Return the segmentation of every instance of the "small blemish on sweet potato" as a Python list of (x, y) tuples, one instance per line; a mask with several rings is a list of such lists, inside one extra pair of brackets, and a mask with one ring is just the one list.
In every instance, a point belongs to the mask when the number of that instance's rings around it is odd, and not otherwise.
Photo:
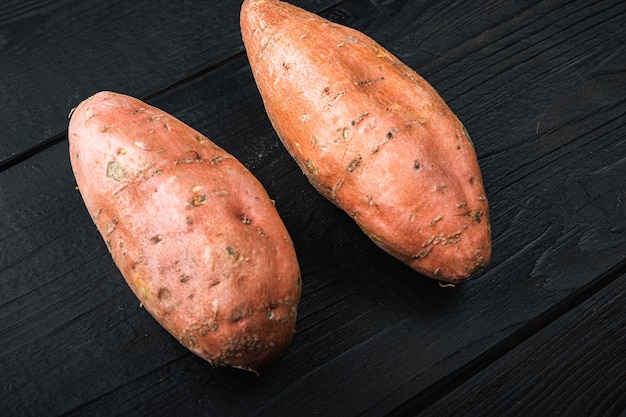
[(360, 155), (350, 161), (346, 168), (346, 172), (352, 172), (361, 164), (362, 158)]
[(162, 301), (168, 301), (172, 298), (172, 294), (170, 290), (166, 288), (160, 288), (157, 295), (157, 298)]
[(203, 160), (201, 156), (198, 152), (193, 150), (190, 150), (186, 152), (186, 157), (175, 161), (174, 164), (184, 164), (198, 162), (202, 162), (202, 159)]
[(468, 217), (473, 218), (477, 223), (481, 223), (481, 217), (484, 213), (480, 210), (472, 210), (467, 213)]
[(433, 248), (433, 246), (432, 246), (428, 248), (420, 251), (416, 254), (411, 257), (414, 259), (422, 259), (429, 255)]
[(220, 162), (226, 158), (226, 156), (224, 155), (216, 155), (211, 158), (211, 162), (212, 164), (216, 164)]
[(361, 80), (357, 82), (357, 85), (361, 86), (364, 85), (373, 84), (379, 81), (385, 80), (383, 76), (373, 79), (367, 79)]
[(369, 115), (369, 113), (367, 112), (363, 112), (355, 119), (351, 121), (351, 125), (355, 126), (357, 124), (363, 120), (363, 119)]
[(346, 44), (349, 43), (355, 43), (359, 41), (359, 38), (355, 36), (348, 36), (341, 42), (337, 44), (337, 47), (342, 47)]
[(191, 348), (195, 346), (198, 342), (196, 337), (190, 334), (186, 333), (180, 339), (180, 343), (184, 346), (188, 348)]
[(247, 260), (247, 259), (242, 256), (236, 249), (231, 246), (227, 246), (226, 249), (228, 256), (235, 260), (239, 262)]
[(317, 173), (317, 169), (314, 164), (310, 159), (309, 159), (305, 161), (305, 166), (308, 172), (312, 173), (310, 174), (315, 174)]
[(150, 150), (149, 146), (143, 142), (137, 141), (135, 141), (134, 144), (139, 148), (143, 150), (148, 151)]
[(432, 226), (433, 226), (443, 218), (440, 214), (439, 216), (436, 217), (430, 221), (429, 225)]
[(207, 199), (207, 195), (205, 194), (201, 194), (203, 195), (196, 195), (191, 198), (187, 205), (187, 208), (200, 206), (206, 203)]
[(336, 196), (337, 193), (344, 183), (345, 180), (340, 178), (330, 190), (330, 196), (333, 200), (337, 197)]
[(120, 182), (125, 178), (127, 174), (125, 169), (116, 161), (112, 161), (107, 164), (107, 168), (106, 177), (112, 178), (116, 181)]
[(243, 307), (235, 307), (237, 308), (233, 308), (228, 318), (228, 320), (234, 323), (239, 323), (247, 317), (250, 316), (251, 313), (247, 308)]
[(105, 231), (106, 236), (110, 235), (116, 228), (117, 226), (118, 221), (117, 217), (114, 216), (111, 220), (107, 225), (107, 227)]
[(462, 231), (458, 231), (449, 235), (448, 235), (442, 245), (451, 246), (455, 244), (460, 240)]
[(372, 44), (372, 48), (374, 51), (376, 55), (376, 57), (385, 58), (386, 58), (389, 60), (391, 60), (391, 56), (382, 48), (378, 45), (376, 44)]

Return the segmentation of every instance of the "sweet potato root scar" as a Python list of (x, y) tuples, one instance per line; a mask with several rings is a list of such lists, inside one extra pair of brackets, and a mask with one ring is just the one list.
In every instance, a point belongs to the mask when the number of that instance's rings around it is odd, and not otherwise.
[(443, 216), (440, 215), (431, 220), (429, 224), (430, 226), (434, 226), (435, 224), (443, 219)]
[(346, 172), (350, 173), (352, 172), (361, 164), (362, 160), (362, 156), (358, 155), (358, 156), (350, 161), (346, 168)]

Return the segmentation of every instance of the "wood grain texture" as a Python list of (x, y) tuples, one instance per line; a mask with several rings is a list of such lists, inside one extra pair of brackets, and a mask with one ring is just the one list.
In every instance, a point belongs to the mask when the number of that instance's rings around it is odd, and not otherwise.
[(511, 351), (504, 357), (432, 405), (415, 413), (421, 416), (462, 416), (467, 415), (498, 416), (555, 415), (618, 416), (626, 410), (626, 388), (623, 383), (626, 376), (626, 334), (624, 330), (626, 323), (626, 282), (622, 276), (593, 296)]
[[(234, 58), (149, 100), (200, 131), (241, 160), (266, 187), (293, 238), (301, 265), (303, 286), (296, 336), (287, 353), (258, 378), (232, 370), (213, 369), (180, 346), (143, 311), (115, 268), (74, 187), (66, 141), (59, 142), (0, 172), (0, 403), (5, 415), (128, 415), (234, 416), (239, 415), (382, 415), (437, 385), (471, 410), (471, 393), (481, 385), (442, 384), (455, 378), (460, 369), (478, 361), (476, 379), (511, 369), (539, 372), (540, 364), (516, 364), (517, 353), (536, 342), (564, 346), (573, 333), (543, 337), (551, 326), (503, 358), (504, 368), (490, 368), (489, 351), (533, 327), (535, 321), (607, 272), (626, 264), (626, 125), (626, 83), (623, 54), (626, 37), (623, 2), (494, 2), (345, 1), (326, 13), (369, 34), (416, 69), (437, 88), (465, 124), (474, 140), (491, 204), (494, 246), (492, 266), (474, 280), (455, 288), (442, 288), (379, 251), (348, 217), (314, 192), (280, 143), (266, 117), (245, 58)], [(603, 337), (606, 313), (615, 312), (620, 300), (599, 293), (597, 300), (614, 306), (604, 309), (592, 299), (572, 318), (584, 321), (589, 314), (598, 329), (593, 335), (597, 355), (614, 355), (617, 345)], [(110, 56), (111, 89), (130, 90), (123, 57)], [(604, 362), (581, 347), (579, 366), (590, 373)], [(32, 92), (21, 96), (20, 112), (37, 105), (53, 106)], [(45, 138), (38, 130), (46, 121), (22, 125), (21, 137)], [(532, 387), (526, 387), (525, 411), (541, 404), (543, 396), (533, 403)], [(537, 361), (552, 361), (554, 352), (534, 352)], [(70, 83), (72, 73), (56, 75), (60, 83)], [(574, 324), (565, 315), (555, 328)], [(62, 127), (67, 122), (65, 110), (60, 120), (49, 118)], [(76, 95), (67, 102), (69, 108), (83, 98)], [(589, 324), (581, 323), (570, 331), (584, 331)], [(600, 386), (592, 385), (590, 394), (601, 395)], [(14, 117), (0, 106), (0, 118)], [(527, 375), (525, 381), (532, 384), (539, 376)], [(496, 393), (515, 388), (505, 383)], [(623, 393), (623, 381), (611, 393)], [(5, 134), (1, 146), (14, 140)]]
[[(0, 5), (0, 108), (7, 109), (0, 114), (0, 124), (5, 128), (0, 154), (0, 167), (24, 152), (31, 152), (41, 144), (56, 141), (66, 131), (68, 112), (79, 102), (100, 90), (115, 90), (141, 98), (151, 95), (213, 66), (243, 51), (239, 27), (240, 2), (223, 0), (207, 2), (187, 0), (174, 2), (138, 0), (131, 2), (117, 0), (84, 2), (75, 0), (52, 1), (36, 0), (26, 2), (11, 0)], [(337, 2), (330, 0), (318, 0), (307, 4), (317, 12)]]

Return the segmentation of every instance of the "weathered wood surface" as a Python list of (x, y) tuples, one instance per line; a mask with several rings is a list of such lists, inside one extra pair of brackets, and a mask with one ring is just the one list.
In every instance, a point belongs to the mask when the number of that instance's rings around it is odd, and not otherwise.
[[(617, 415), (624, 410), (623, 353), (623, 276), (626, 263), (626, 59), (626, 5), (619, 1), (467, 2), (386, 1), (298, 2), (301, 6), (368, 33), (430, 81), (464, 122), (475, 143), (491, 207), (494, 241), (492, 265), (465, 285), (444, 289), (381, 252), (346, 215), (315, 193), (281, 145), (267, 119), (249, 69), (238, 32), (238, 2), (138, 2), (134, 3), (10, 1), (0, 6), (0, 122), (5, 128), (0, 141), (0, 405), (3, 415), (161, 415), (349, 415), (485, 413), (522, 401), (521, 415), (540, 410), (547, 397), (533, 395), (534, 383), (563, 384), (555, 394), (564, 401), (586, 391), (589, 414)], [(266, 186), (295, 241), (304, 281), (297, 330), (292, 346), (280, 360), (257, 377), (236, 370), (212, 369), (173, 340), (141, 307), (118, 273), (74, 186), (65, 137), (68, 111), (86, 96), (103, 88), (138, 96), (182, 119), (239, 158)], [(588, 379), (582, 386), (558, 377), (559, 360)], [(522, 387), (498, 380), (515, 371)], [(616, 370), (607, 371), (610, 358), (615, 358)], [(476, 398), (492, 407), (477, 408)], [(588, 342), (575, 338), (589, 331)], [(534, 349), (550, 347), (544, 355)]]
[(536, 333), (509, 351), (501, 358), (449, 394), (439, 399), (423, 412), (422, 416), (452, 416), (476, 414), (497, 416), (552, 415), (617, 415), (626, 409), (626, 387), (624, 381), (626, 374), (626, 334), (624, 330), (626, 326), (626, 281), (618, 279), (546, 326), (536, 329)]
[[(231, 0), (193, 1), (125, 1), (121, 0), (84, 2), (80, 0), (4, 0), (0, 6), (0, 106), (0, 123), (4, 131), (0, 153), (0, 165), (35, 153), (41, 145), (61, 140), (66, 132), (68, 111), (86, 97), (100, 90), (119, 90), (143, 99), (204, 72), (243, 52), (239, 26), (240, 2)], [(294, 1), (299, 5), (306, 5), (315, 12), (336, 4), (336, 0), (318, 0), (310, 2)]]

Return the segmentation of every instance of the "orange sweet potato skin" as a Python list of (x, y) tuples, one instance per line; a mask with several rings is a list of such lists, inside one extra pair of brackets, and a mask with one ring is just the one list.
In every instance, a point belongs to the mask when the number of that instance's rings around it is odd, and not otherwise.
[(263, 187), (241, 163), (201, 134), (170, 115), (132, 97), (110, 92), (101, 92), (84, 101), (73, 111), (69, 126), (70, 159), (78, 186), (87, 208), (123, 276), (142, 304), (162, 325), (186, 347), (212, 364), (258, 370), (272, 361), (286, 349), (294, 332), (301, 285), (299, 267), (291, 239), (274, 206)]
[(421, 77), (372, 39), (357, 31), (328, 21), (314, 14), (278, 0), (245, 0), (242, 6), (240, 20), (242, 35), (253, 74), (269, 117), (279, 137), (314, 187), (327, 198), (348, 213), (375, 243), (422, 274), (447, 282), (459, 283), (490, 262), (491, 238), (488, 204), (474, 147), (464, 127), (435, 90)]

